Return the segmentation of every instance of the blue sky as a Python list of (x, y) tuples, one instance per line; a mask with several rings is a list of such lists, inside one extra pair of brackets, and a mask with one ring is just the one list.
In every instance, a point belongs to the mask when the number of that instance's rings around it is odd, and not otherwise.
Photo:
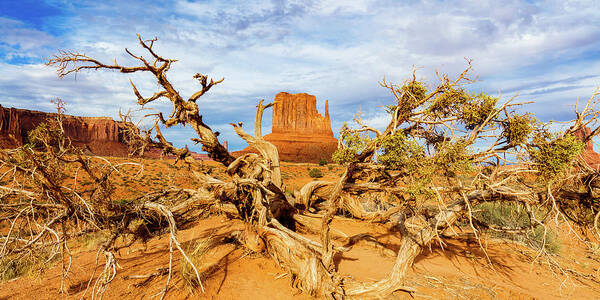
[[(405, 81), (415, 66), (420, 68), (419, 76), (430, 83), (435, 81), (435, 70), (457, 75), (465, 66), (464, 57), (471, 58), (480, 82), (472, 89), (510, 97), (518, 93), (518, 100), (537, 102), (526, 109), (544, 120), (566, 120), (572, 117), (572, 106), (578, 98), (586, 100), (600, 83), (600, 4), (596, 1), (377, 1), (373, 0), (341, 1), (98, 1), (20, 1), (0, 0), (0, 104), (4, 106), (51, 111), (50, 99), (60, 97), (67, 102), (67, 113), (76, 115), (117, 117), (119, 110), (135, 109), (135, 99), (127, 80), (132, 79), (144, 95), (157, 91), (156, 81), (146, 74), (121, 74), (113, 72), (86, 72), (60, 80), (53, 69), (42, 64), (59, 49), (80, 51), (108, 62), (115, 59), (122, 64), (135, 64), (124, 55), (125, 46), (137, 53), (143, 53), (136, 45), (136, 32), (147, 38), (159, 37), (156, 50), (163, 56), (180, 60), (171, 69), (169, 78), (185, 97), (191, 95), (198, 86), (191, 77), (198, 72), (226, 80), (199, 101), (205, 122), (221, 133), (221, 138), (229, 141), (232, 149), (242, 149), (245, 145), (227, 123), (243, 121), (251, 130), (256, 103), (262, 98), (270, 100), (279, 92), (306, 92), (317, 96), (318, 107), (322, 112), (325, 99), (329, 100), (334, 132), (358, 111), (362, 111), (364, 119), (373, 126), (384, 127), (387, 117), (380, 107), (391, 102), (391, 96), (377, 84), (384, 77), (395, 82)], [(189, 129), (169, 129), (165, 134), (177, 145), (191, 144)], [(151, 106), (168, 112), (171, 106), (163, 101)], [(270, 131), (270, 111), (264, 121), (265, 133)]]

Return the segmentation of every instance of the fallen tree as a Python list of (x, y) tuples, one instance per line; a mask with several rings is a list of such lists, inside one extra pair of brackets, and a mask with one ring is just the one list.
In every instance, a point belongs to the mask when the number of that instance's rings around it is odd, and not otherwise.
[[(528, 103), (513, 103), (514, 97), (500, 104), (500, 98), (470, 92), (465, 88), (470, 82), (470, 60), (466, 70), (453, 79), (440, 74), (438, 84), (431, 89), (414, 77), (401, 84), (381, 83), (393, 96), (393, 103), (386, 108), (391, 120), (383, 132), (364, 124), (359, 115), (355, 119), (356, 127), (344, 126), (341, 131), (339, 148), (333, 158), (346, 169), (336, 182), (313, 181), (291, 194), (286, 194), (276, 147), (263, 139), (261, 129), (263, 112), (274, 104), (258, 102), (253, 134), (245, 133), (242, 123), (231, 123), (233, 130), (259, 152), (234, 158), (219, 141), (216, 133), (203, 121), (197, 100), (224, 79), (215, 81), (202, 74), (194, 74), (202, 89), (185, 99), (165, 76), (175, 60), (161, 57), (152, 49), (156, 39), (144, 40), (138, 35), (140, 46), (149, 54), (149, 59), (125, 50), (140, 65), (131, 67), (105, 63), (76, 52), (60, 52), (47, 63), (57, 67), (60, 77), (86, 70), (115, 70), (122, 73), (147, 72), (155, 77), (161, 90), (145, 98), (131, 81), (131, 86), (140, 106), (159, 100), (171, 101), (174, 110), (166, 117), (162, 112), (154, 115), (154, 127), (142, 131), (132, 128), (128, 133), (138, 150), (151, 145), (171, 154), (194, 170), (202, 185), (195, 189), (163, 191), (148, 195), (132, 204), (118, 204), (111, 200), (110, 177), (119, 168), (100, 158), (86, 157), (68, 144), (61, 132), (43, 132), (39, 148), (28, 146), (3, 154), (2, 162), (14, 174), (20, 173), (34, 179), (36, 188), (4, 186), (2, 218), (12, 224), (9, 232), (1, 237), (4, 242), (0, 258), (17, 259), (51, 244), (63, 257), (68, 254), (66, 239), (86, 230), (109, 230), (113, 236), (98, 250), (105, 255), (104, 271), (93, 286), (95, 296), (100, 296), (115, 275), (117, 263), (114, 254), (120, 246), (116, 241), (119, 236), (130, 236), (132, 241), (144, 237), (139, 231), (129, 230), (132, 220), (139, 220), (149, 233), (159, 234), (165, 230), (170, 234), (171, 263), (175, 248), (187, 258), (176, 237), (177, 223), (190, 221), (190, 211), (212, 207), (246, 222), (245, 231), (235, 237), (249, 249), (270, 255), (290, 275), (292, 286), (307, 294), (328, 299), (385, 297), (398, 290), (413, 292), (413, 288), (404, 286), (405, 273), (420, 253), (436, 241), (443, 247), (447, 231), (461, 222), (467, 225), (478, 238), (482, 229), (521, 233), (543, 227), (544, 235), (538, 254), (545, 255), (545, 237), (549, 221), (560, 219), (581, 229), (597, 231), (600, 208), (595, 193), (598, 186), (596, 172), (578, 158), (584, 144), (573, 136), (576, 131), (595, 124), (599, 113), (594, 107), (598, 92), (594, 93), (565, 131), (553, 132), (529, 113), (519, 114), (517, 108)], [(396, 261), (388, 276), (376, 282), (360, 282), (339, 273), (333, 259), (363, 240), (376, 248), (386, 248), (366, 233), (350, 237), (332, 230), (330, 224), (338, 214), (370, 222), (393, 223), (402, 237), (402, 245), (395, 255)], [(193, 140), (227, 169), (228, 180), (215, 178), (206, 173), (185, 148), (177, 148), (167, 141), (160, 129), (188, 124), (198, 135)], [(474, 207), (485, 202), (515, 203), (527, 211), (528, 223), (522, 228), (496, 227), (474, 218)], [(94, 191), (84, 196), (63, 184), (59, 170), (67, 163), (74, 163), (94, 180)], [(299, 228), (319, 234), (318, 242), (299, 233)], [(29, 231), (12, 232), (12, 227), (34, 227)], [(600, 131), (598, 126), (584, 139), (590, 139)], [(166, 295), (170, 284), (168, 279), (162, 297)], [(79, 231), (65, 229), (75, 224)]]

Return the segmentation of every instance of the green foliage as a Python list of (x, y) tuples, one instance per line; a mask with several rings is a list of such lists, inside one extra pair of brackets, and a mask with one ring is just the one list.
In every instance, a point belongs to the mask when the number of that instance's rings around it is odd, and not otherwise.
[(392, 135), (379, 138), (378, 145), (381, 150), (381, 154), (377, 156), (377, 160), (388, 168), (394, 170), (405, 170), (410, 173), (415, 173), (419, 167), (419, 163), (425, 159), (425, 154), (422, 147), (418, 143), (413, 140), (409, 140), (402, 132), (396, 130), (396, 133)]
[(6, 257), (0, 260), (0, 281), (6, 281), (23, 276), (33, 276), (58, 260), (59, 256), (55, 253), (52, 253), (51, 249), (44, 249), (37, 252), (32, 252), (28, 255), (17, 257)]
[(469, 94), (466, 90), (449, 87), (438, 94), (429, 106), (427, 110), (429, 114), (441, 118), (446, 118), (452, 116), (458, 117), (465, 125), (467, 129), (472, 130), (483, 124), (488, 117), (496, 111), (496, 106), (498, 98), (490, 96), (484, 93), (474, 94)]
[(524, 144), (527, 140), (531, 134), (533, 130), (533, 124), (536, 120), (529, 114), (522, 115), (517, 115), (511, 116), (502, 122), (503, 131), (501, 135), (505, 139), (509, 146), (513, 147)]
[(30, 146), (34, 148), (46, 148), (50, 147), (54, 148), (58, 147), (60, 143), (64, 138), (63, 134), (56, 124), (53, 125), (47, 122), (43, 122), (35, 128), (28, 133), (27, 141)]
[(498, 98), (487, 95), (481, 92), (480, 94), (472, 96), (471, 101), (465, 102), (462, 107), (461, 118), (464, 123), (466, 128), (472, 130), (483, 124), (488, 117), (496, 111), (496, 105), (498, 101)]
[(318, 162), (319, 166), (324, 166), (328, 164), (328, 161), (326, 159), (322, 158), (319, 162), (319, 164)]
[(485, 202), (477, 205), (473, 208), (474, 212), (474, 217), (478, 220), (489, 225), (494, 225), (502, 227), (517, 228), (531, 226), (531, 221), (523, 206), (515, 203)]
[(552, 134), (546, 132), (535, 137), (532, 144), (528, 149), (529, 157), (535, 164), (540, 173), (539, 178), (545, 181), (551, 181), (571, 167), (575, 159), (581, 152), (584, 146), (583, 142), (571, 135), (559, 136)]
[(120, 199), (116, 200), (113, 200), (114, 205), (115, 204), (124, 206), (129, 205), (135, 201), (132, 199)]
[(339, 164), (347, 164), (356, 161), (356, 155), (362, 151), (371, 139), (368, 135), (369, 134), (356, 132), (351, 131), (346, 122), (344, 124), (340, 130), (340, 138), (343, 144), (341, 147), (340, 147), (333, 153), (332, 158), (333, 161)]
[(397, 109), (400, 120), (407, 120), (410, 115), (412, 111), (424, 102), (425, 98), (427, 94), (427, 89), (424, 83), (416, 80), (412, 80), (405, 83), (398, 92), (402, 93), (401, 94), (397, 105), (386, 105), (386, 111), (391, 114), (394, 114)]
[(436, 154), (432, 157), (433, 161), (433, 164), (447, 176), (454, 177), (461, 172), (469, 171), (473, 169), (473, 161), (468, 147), (471, 146), (463, 139), (455, 140), (457, 141), (444, 143)]
[(448, 141), (448, 139), (443, 133), (432, 131), (427, 131), (423, 133), (423, 138), (424, 138), (427, 145), (433, 146), (436, 148), (440, 148), (442, 144)]
[(416, 80), (413, 80), (402, 86), (403, 96), (403, 102), (408, 102), (413, 101), (414, 103), (418, 103), (422, 102), (425, 98), (427, 93), (427, 89), (424, 83)]
[(425, 198), (426, 199), (433, 197), (435, 193), (431, 188), (431, 178), (428, 176), (424, 176), (426, 177), (417, 178), (410, 184), (408, 186), (406, 191), (408, 195), (417, 199)]
[(319, 178), (323, 177), (323, 175), (320, 169), (316, 168), (314, 168), (310, 170), (308, 174), (311, 178)]
[(444, 90), (433, 100), (428, 109), (428, 112), (436, 116), (445, 118), (453, 114), (456, 114), (460, 112), (463, 105), (471, 100), (471, 96), (465, 91), (461, 89), (448, 88)]
[(532, 232), (527, 232), (528, 244), (536, 249), (540, 249), (543, 246), (545, 250), (549, 253), (553, 254), (557, 254), (561, 251), (562, 245), (558, 236), (556, 232), (552, 230), (545, 231), (542, 226), (536, 226)]
[[(543, 226), (532, 223), (526, 210), (520, 203), (508, 203), (484, 202), (473, 207), (473, 217), (483, 223), (489, 225), (494, 225), (499, 227), (514, 228), (524, 228), (533, 226), (533, 231), (529, 230), (524, 234), (514, 234), (494, 231), (490, 231), (491, 235), (501, 238), (505, 238), (525, 243), (531, 247), (539, 249), (544, 245), (544, 248), (547, 252), (556, 254), (560, 252), (561, 244), (556, 233), (548, 228), (546, 234)], [(543, 219), (543, 216), (549, 212), (543, 209), (538, 209), (534, 213), (538, 219)]]
[(332, 155), (332, 160), (337, 163), (340, 164), (348, 164), (357, 160), (356, 159), (357, 152), (351, 149), (344, 147), (339, 147)]

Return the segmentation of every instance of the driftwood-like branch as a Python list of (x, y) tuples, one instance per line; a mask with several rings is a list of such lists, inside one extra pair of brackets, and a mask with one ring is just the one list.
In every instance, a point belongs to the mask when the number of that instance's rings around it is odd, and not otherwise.
[[(168, 119), (158, 118), (161, 123), (168, 127), (180, 124), (182, 125), (189, 124), (196, 132), (200, 138), (193, 140), (202, 143), (204, 151), (209, 152), (211, 158), (228, 166), (234, 159), (219, 141), (215, 132), (202, 121), (196, 100), (207, 92), (214, 86), (220, 83), (225, 79), (215, 81), (211, 80), (207, 84), (207, 75), (197, 74), (193, 77), (199, 80), (202, 87), (201, 91), (194, 93), (186, 102), (167, 78), (166, 74), (170, 67), (176, 60), (164, 58), (156, 53), (152, 48), (156, 39), (150, 40), (143, 40), (139, 34), (138, 39), (141, 46), (153, 56), (155, 62), (151, 63), (141, 56), (137, 56), (126, 49), (127, 53), (133, 58), (141, 62), (143, 66), (131, 67), (125, 67), (116, 63), (109, 65), (79, 53), (61, 51), (48, 61), (47, 65), (57, 66), (59, 77), (63, 77), (71, 73), (89, 69), (111, 69), (118, 70), (123, 73), (142, 72), (151, 72), (156, 78), (159, 86), (164, 89), (147, 98), (143, 97), (132, 81), (131, 86), (140, 106), (162, 98), (168, 99), (173, 105), (173, 110)], [(170, 149), (169, 145), (161, 143), (165, 147)]]

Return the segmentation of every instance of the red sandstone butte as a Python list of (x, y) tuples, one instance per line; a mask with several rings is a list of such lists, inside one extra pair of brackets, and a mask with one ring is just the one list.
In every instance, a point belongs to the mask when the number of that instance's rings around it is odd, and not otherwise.
[[(63, 122), (65, 133), (71, 140), (74, 145), (81, 147), (86, 147), (93, 153), (97, 155), (110, 156), (127, 156), (128, 148), (124, 142), (122, 131), (123, 125), (119, 122), (117, 122), (108, 117), (82, 117), (65, 115)], [(49, 118), (55, 118), (57, 114), (22, 109), (10, 108), (5, 108), (0, 105), (0, 148), (14, 148), (22, 145), (27, 140), (27, 133)], [(14, 138), (14, 140), (10, 138), (11, 134)]]
[[(273, 110), (272, 133), (265, 135), (264, 139), (274, 144), (278, 149), (281, 160), (296, 162), (318, 162), (322, 159), (330, 161), (333, 153), (337, 148), (338, 141), (334, 137), (331, 127), (331, 123), (328, 106), (328, 100), (325, 104), (325, 116), (323, 116), (317, 111), (316, 104), (316, 97), (305, 93), (291, 94), (284, 92), (276, 94)], [(252, 147), (248, 147), (233, 154), (237, 155), (252, 152), (257, 153)]]
[[(588, 165), (594, 169), (600, 169), (600, 155), (594, 151), (593, 142), (590, 138), (586, 143), (581, 155), (584, 160)], [(581, 140), (585, 140), (591, 133), (591, 129), (587, 127), (581, 128), (575, 132), (575, 136)]]

